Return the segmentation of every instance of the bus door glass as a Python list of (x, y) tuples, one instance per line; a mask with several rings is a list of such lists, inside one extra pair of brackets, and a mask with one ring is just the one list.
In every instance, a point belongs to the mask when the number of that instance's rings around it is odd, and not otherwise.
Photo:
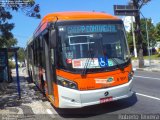
[(42, 38), (44, 38), (45, 44), (45, 72), (46, 76), (45, 74), (46, 78), (46, 81), (48, 90), (47, 90), (49, 95), (53, 95), (53, 77), (52, 66), (51, 68), (52, 64), (51, 66), (52, 62), (51, 58), (53, 58), (51, 55), (51, 49), (49, 47), (49, 35), (47, 34)]

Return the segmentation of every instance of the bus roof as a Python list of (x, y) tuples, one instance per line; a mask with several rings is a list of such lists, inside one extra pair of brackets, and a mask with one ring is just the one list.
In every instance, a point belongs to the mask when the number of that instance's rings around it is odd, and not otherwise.
[(77, 12), (73, 11), (75, 12), (58, 12), (49, 14), (44, 17), (38, 27), (34, 33), (34, 36), (37, 36), (40, 32), (44, 30), (49, 22), (53, 22), (57, 20), (58, 18), (58, 21), (72, 21), (87, 20), (118, 20), (119, 18), (115, 16), (113, 16), (109, 14), (101, 12)]
[(118, 19), (118, 18), (109, 14), (108, 14), (101, 12), (59, 12), (55, 13), (52, 13), (47, 15), (43, 18), (42, 22), (46, 22), (55, 21), (57, 16), (58, 20), (59, 21), (74, 20), (95, 20), (104, 19), (102, 20), (107, 19)]

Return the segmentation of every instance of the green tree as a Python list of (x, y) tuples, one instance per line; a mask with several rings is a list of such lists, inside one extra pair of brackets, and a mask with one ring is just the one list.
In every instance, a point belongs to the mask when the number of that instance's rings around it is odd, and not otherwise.
[[(151, 19), (146, 19), (148, 20), (142, 19), (141, 20), (141, 32), (143, 40), (142, 42), (144, 55), (147, 55), (148, 53), (148, 49), (147, 51), (148, 47), (147, 35), (146, 26), (146, 20), (147, 22), (148, 34), (150, 43), (152, 43), (152, 47), (156, 44), (155, 29), (155, 27), (152, 22)], [(129, 46), (131, 53), (132, 53), (134, 49), (133, 44), (133, 38), (131, 30), (128, 34), (127, 32), (127, 37), (129, 45)], [(138, 50), (138, 42), (136, 37), (136, 46)]]
[(156, 41), (159, 41), (160, 43), (160, 22), (156, 25), (155, 30), (155, 37)]
[(41, 17), (39, 11), (40, 13), (40, 9), (39, 4), (37, 4), (36, 5), (35, 0), (2, 0), (4, 1), (0, 2), (0, 6), (3, 6), (0, 8), (5, 8), (5, 10), (7, 9), (11, 10), (9, 9), (17, 11), (20, 10), (26, 15), (30, 17), (34, 17), (39, 18)]
[(20, 10), (26, 15), (30, 17), (34, 17), (39, 18), (41, 17), (39, 11), (40, 13), (40, 9), (38, 4), (37, 3), (36, 5), (34, 0), (5, 0), (0, 2), (0, 48), (5, 47), (9, 47), (13, 46), (17, 44), (17, 40), (14, 37), (11, 31), (14, 27), (14, 24), (12, 23), (7, 22), (11, 19), (12, 19), (12, 16), (8, 10), (13, 10), (17, 11)]
[(127, 36), (128, 43), (129, 47), (131, 53), (133, 53), (134, 49), (133, 42), (133, 38), (131, 30), (130, 32), (126, 32)]
[(17, 40), (16, 40), (11, 32), (11, 31), (14, 27), (14, 24), (12, 23), (8, 23), (8, 20), (12, 19), (12, 15), (2, 7), (0, 7), (0, 34), (1, 32), (0, 37), (0, 45), (1, 49), (3, 47), (9, 47), (14, 46), (17, 42)]
[(22, 62), (25, 60), (25, 52), (24, 48), (20, 48), (18, 51), (18, 59), (21, 63)]
[(151, 19), (141, 19), (141, 30), (143, 38), (143, 48), (146, 52), (148, 44), (147, 37), (146, 27), (146, 23), (147, 21), (147, 25), (148, 35), (149, 39), (150, 47), (153, 47), (156, 43), (155, 30), (155, 26), (153, 24)]

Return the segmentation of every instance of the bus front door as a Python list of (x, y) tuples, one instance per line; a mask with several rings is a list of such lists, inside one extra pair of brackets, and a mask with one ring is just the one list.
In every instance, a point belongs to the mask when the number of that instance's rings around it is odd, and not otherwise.
[(50, 47), (49, 48), (49, 43), (48, 36), (46, 36), (44, 42), (45, 40), (45, 70), (46, 78), (47, 88), (48, 90), (47, 91), (48, 97), (52, 102), (54, 98), (53, 93), (53, 77), (52, 62), (52, 58), (53, 54), (50, 53), (52, 53)]

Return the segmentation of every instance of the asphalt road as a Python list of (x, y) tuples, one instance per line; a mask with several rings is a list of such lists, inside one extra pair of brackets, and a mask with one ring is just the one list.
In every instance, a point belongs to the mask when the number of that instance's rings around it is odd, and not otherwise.
[[(157, 115), (158, 113), (160, 118), (160, 74), (157, 72), (156, 72), (136, 71), (135, 74), (134, 78), (134, 82), (133, 91), (135, 91), (135, 93), (132, 97), (125, 99), (113, 102), (87, 107), (79, 109), (65, 109), (63, 110), (59, 109), (55, 109), (58, 114), (58, 119), (67, 120), (81, 120), (79, 119), (88, 120), (109, 120), (113, 119), (114, 120), (119, 119), (123, 119), (124, 116), (123, 115), (127, 114), (128, 116), (125, 117), (132, 117), (132, 119), (137, 119), (137, 117), (139, 117), (138, 119), (145, 119), (145, 114), (154, 114)], [(132, 115), (128, 115), (130, 114), (132, 114)]]
[[(154, 117), (156, 118), (153, 120), (160, 120), (160, 73), (156, 72), (136, 71), (134, 77), (133, 90), (135, 94), (131, 97), (126, 99), (121, 100), (103, 104), (91, 106), (79, 109), (57, 109), (53, 107), (41, 93), (34, 84), (27, 84), (27, 81), (24, 80), (24, 70), (26, 69), (20, 69), (21, 88), (23, 88), (21, 91), (22, 95), (22, 99), (17, 101), (16, 101), (14, 96), (17, 92), (14, 87), (14, 84), (16, 85), (16, 83), (13, 84), (8, 87), (9, 93), (5, 100), (2, 100), (1, 105), (0, 103), (0, 108), (7, 107), (7, 109), (0, 112), (5, 113), (8, 111), (18, 113), (15, 111), (19, 111), (21, 108), (21, 112), (28, 117), (33, 118), (33, 119), (38, 118), (38, 120), (53, 120), (51, 119), (58, 120), (112, 120), (138, 120), (136, 119), (147, 120), (144, 115), (151, 114), (153, 115), (147, 119), (149, 120)], [(15, 70), (11, 72), (15, 74)], [(1, 114), (0, 117), (1, 119)]]

